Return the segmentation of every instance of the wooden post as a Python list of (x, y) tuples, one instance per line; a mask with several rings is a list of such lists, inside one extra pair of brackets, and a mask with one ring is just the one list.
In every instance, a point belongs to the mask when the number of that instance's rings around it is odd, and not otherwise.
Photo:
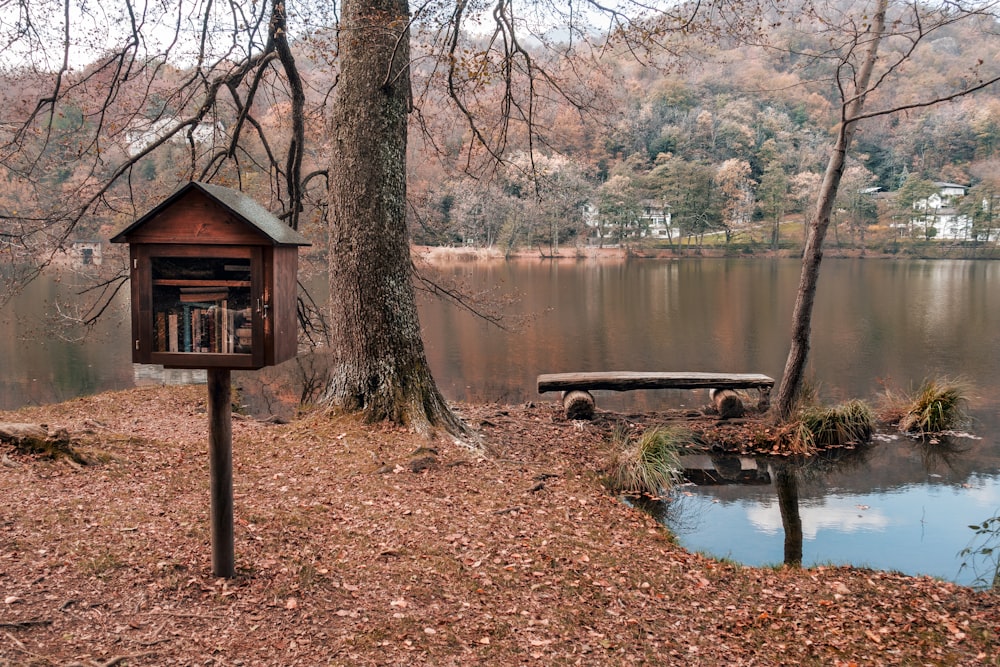
[(721, 419), (738, 418), (744, 416), (744, 407), (742, 399), (737, 392), (727, 389), (716, 389), (712, 388), (709, 392), (710, 397)]
[(567, 418), (573, 420), (592, 420), (595, 410), (595, 402), (593, 397), (589, 392), (581, 390), (574, 390), (563, 393), (563, 404), (565, 412)]
[(207, 372), (209, 397), (208, 404), (210, 457), (211, 529), (213, 574), (218, 577), (233, 578), (235, 574), (233, 514), (232, 455), (231, 393), (231, 374), (228, 368), (209, 368)]

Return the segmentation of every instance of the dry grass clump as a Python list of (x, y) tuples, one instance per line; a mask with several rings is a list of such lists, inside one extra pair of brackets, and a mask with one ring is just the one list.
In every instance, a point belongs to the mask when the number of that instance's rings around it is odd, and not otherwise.
[(693, 441), (693, 433), (680, 427), (666, 426), (653, 427), (636, 436), (625, 426), (618, 426), (612, 434), (613, 456), (609, 471), (604, 480), (605, 486), (615, 494), (635, 496), (657, 496), (671, 489), (683, 475), (679, 457), (679, 449)]
[(873, 411), (864, 401), (852, 400), (834, 407), (811, 406), (800, 411), (797, 419), (787, 425), (779, 437), (779, 442), (783, 451), (794, 454), (809, 455), (822, 449), (869, 443), (874, 430), (875, 420)]
[(942, 432), (966, 426), (970, 418), (966, 410), (968, 389), (964, 382), (951, 380), (932, 379), (924, 382), (917, 392), (904, 403), (898, 423), (899, 428), (902, 432), (925, 434)]

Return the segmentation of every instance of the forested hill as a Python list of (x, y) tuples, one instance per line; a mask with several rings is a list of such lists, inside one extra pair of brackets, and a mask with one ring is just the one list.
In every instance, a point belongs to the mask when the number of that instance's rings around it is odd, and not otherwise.
[[(468, 36), (449, 61), (441, 59), (440, 33), (416, 23), (412, 34), (414, 111), (411, 115), (409, 174), (411, 229), (415, 241), (434, 244), (518, 245), (573, 241), (587, 231), (585, 212), (622, 227), (651, 207), (672, 212), (674, 223), (689, 233), (768, 225), (809, 206), (824, 168), (842, 104), (836, 69), (864, 44), (864, 13), (851, 17), (852, 3), (834, 0), (824, 5), (798, 0), (743, 18), (715, 14), (675, 33), (651, 22), (631, 24), (607, 38), (556, 51), (538, 39), (519, 42), (525, 52), (498, 59), (490, 35)], [(2, 71), (0, 98), (5, 189), (0, 195), (0, 214), (9, 217), (48, 210), (52, 202), (80, 191), (153, 143), (169, 125), (187, 118), (200, 102), (197, 94), (178, 95), (180, 82), (191, 80), (193, 71), (162, 62), (142, 70), (109, 96), (111, 69), (97, 62), (64, 76), (63, 88), (73, 92), (49, 120), (41, 113), (24, 133), (20, 127), (52, 80), (8, 65)], [(864, 120), (854, 142), (839, 205), (858, 226), (873, 223), (875, 212), (855, 195), (877, 188), (890, 193), (913, 177), (1000, 190), (1000, 91), (993, 85), (969, 97)], [(869, 110), (921, 103), (989, 77), (1000, 61), (1000, 40), (991, 17), (953, 23), (932, 11), (923, 25), (934, 27), (923, 35), (903, 28), (882, 44), (878, 87), (868, 98)], [(113, 194), (130, 202), (122, 206), (110, 196), (73, 230), (73, 237), (105, 236), (184, 180), (206, 173), (191, 166), (223, 148), (242, 111), (236, 102), (218, 107), (214, 119), (142, 156)], [(267, 141), (248, 141), (213, 178), (243, 187), (266, 202), (280, 189), (268, 156), (281, 155), (291, 121), (280, 80), (271, 95), (258, 95), (246, 119)], [(326, 132), (328, 95), (336, 80), (336, 57), (329, 31), (316, 30), (292, 43), (306, 89), (304, 174), (323, 169), (332, 158)], [(303, 232), (322, 223), (322, 178), (310, 180)], [(25, 166), (45, 163), (42, 177), (21, 178)], [(848, 82), (852, 70), (840, 67), (841, 84)], [(29, 147), (45, 140), (45, 149), (35, 156)]]
[[(514, 235), (523, 243), (548, 244), (557, 223), (579, 224), (572, 207), (587, 200), (611, 226), (651, 204), (668, 206), (681, 229), (730, 229), (749, 223), (760, 226), (811, 205), (828, 158), (841, 107), (839, 85), (848, 86), (851, 69), (842, 70), (839, 84), (835, 69), (853, 36), (832, 25), (848, 11), (850, 3), (827, 4), (828, 22), (803, 16), (811, 3), (799, 2), (761, 18), (754, 45), (735, 39), (673, 39), (670, 54), (656, 54), (652, 67), (631, 49), (611, 49), (558, 66), (562, 96), (550, 95), (547, 108), (535, 110), (538, 133), (533, 164), (529, 164), (523, 142), (512, 151), (514, 164), (493, 181), (468, 183), (415, 160), (413, 183), (424, 196), (426, 226), (417, 230), (430, 241), (444, 227), (454, 240), (473, 237), (476, 243), (506, 242)], [(860, 124), (837, 205), (851, 224), (862, 226), (876, 222), (874, 202), (859, 200), (859, 192), (896, 191), (908, 178), (952, 182), (1000, 191), (1000, 164), (996, 162), (1000, 129), (1000, 95), (995, 85), (968, 97), (869, 119)], [(886, 75), (867, 101), (869, 110), (920, 104), (986, 78), (999, 60), (1000, 37), (982, 30), (984, 18), (978, 25), (943, 23), (917, 41), (914, 30), (903, 31), (883, 43), (877, 75)], [(465, 128), (460, 117), (450, 115), (451, 128)], [(566, 98), (585, 101), (585, 110), (576, 109)], [(469, 147), (454, 136), (443, 145)], [(465, 166), (460, 149), (451, 165)], [(573, 233), (571, 229), (558, 232), (561, 239)]]

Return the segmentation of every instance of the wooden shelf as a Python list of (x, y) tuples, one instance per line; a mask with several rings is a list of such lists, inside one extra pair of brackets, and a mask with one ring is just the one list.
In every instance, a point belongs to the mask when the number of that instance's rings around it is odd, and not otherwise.
[(153, 285), (158, 286), (197, 287), (239, 287), (248, 288), (252, 286), (250, 280), (229, 280), (207, 279), (153, 279)]

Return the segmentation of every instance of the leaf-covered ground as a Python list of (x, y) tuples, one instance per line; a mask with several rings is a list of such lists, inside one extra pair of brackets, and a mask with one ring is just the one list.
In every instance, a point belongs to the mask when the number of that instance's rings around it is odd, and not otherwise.
[(0, 415), (0, 421), (36, 422), (73, 432), (78, 448), (103, 461), (89, 466), (32, 458), (0, 445), (0, 665), (519, 665), (523, 664), (790, 665), (998, 665), (999, 596), (925, 578), (848, 568), (754, 569), (685, 553), (650, 517), (607, 496), (597, 478), (608, 457), (609, 418), (586, 425), (565, 421), (556, 407), (460, 406), (461, 415), (478, 431), (485, 454), (445, 440), (428, 445), (402, 429), (361, 425), (353, 419), (315, 413), (284, 426), (237, 418), (233, 428), (237, 579), (224, 581), (211, 576), (205, 387), (133, 389)]

